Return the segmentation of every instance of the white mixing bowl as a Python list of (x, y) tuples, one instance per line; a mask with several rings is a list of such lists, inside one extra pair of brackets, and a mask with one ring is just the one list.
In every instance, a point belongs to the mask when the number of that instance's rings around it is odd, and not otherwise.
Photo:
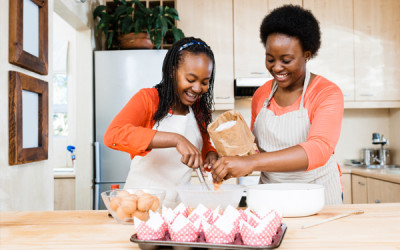
[(325, 202), (324, 187), (318, 184), (296, 183), (278, 183), (276, 184), (262, 184), (247, 187), (246, 198), (247, 206), (251, 209), (257, 210), (268, 209), (274, 209), (282, 212), (282, 217), (297, 217), (313, 215), (319, 212), (324, 206)]

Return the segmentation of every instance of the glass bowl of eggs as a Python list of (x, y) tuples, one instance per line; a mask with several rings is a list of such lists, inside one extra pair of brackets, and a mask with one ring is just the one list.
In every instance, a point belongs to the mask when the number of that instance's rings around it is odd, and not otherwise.
[(118, 189), (106, 191), (101, 193), (102, 199), (109, 212), (113, 217), (117, 221), (122, 224), (133, 224), (133, 218), (136, 217), (141, 220), (146, 221), (149, 217), (149, 211), (151, 210), (155, 212), (161, 209), (162, 203), (164, 199), (166, 194), (165, 190), (158, 188), (138, 188), (134, 189)]

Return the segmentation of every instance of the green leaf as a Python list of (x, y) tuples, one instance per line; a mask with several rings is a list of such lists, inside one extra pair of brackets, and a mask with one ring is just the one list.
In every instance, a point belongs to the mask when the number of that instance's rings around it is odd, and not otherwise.
[(176, 9), (174, 8), (170, 8), (167, 6), (165, 10), (165, 11), (169, 17), (170, 17), (176, 20), (179, 20), (178, 13)]
[(185, 36), (181, 29), (177, 28), (173, 26), (172, 28), (172, 32), (174, 37), (174, 42), (175, 42), (185, 37)]
[(122, 15), (122, 14), (126, 12), (127, 9), (126, 6), (119, 6), (115, 9), (114, 16), (117, 18)]
[(130, 17), (131, 16), (125, 16), (121, 21), (121, 33), (125, 34), (130, 32), (132, 31), (128, 29), (132, 22), (132, 21)]
[(93, 17), (94, 19), (99, 16), (100, 16), (102, 12), (106, 9), (106, 6), (102, 5), (100, 5), (96, 7), (93, 12)]
[(155, 42), (155, 47), (158, 49), (160, 49), (162, 40), (162, 36), (160, 31), (156, 31), (155, 33), (154, 44)]
[(114, 34), (114, 32), (110, 32), (108, 37), (107, 40), (107, 48), (111, 48), (113, 38)]
[(160, 19), (161, 25), (161, 36), (164, 37), (168, 29), (167, 19), (166, 21), (166, 19), (161, 17)]

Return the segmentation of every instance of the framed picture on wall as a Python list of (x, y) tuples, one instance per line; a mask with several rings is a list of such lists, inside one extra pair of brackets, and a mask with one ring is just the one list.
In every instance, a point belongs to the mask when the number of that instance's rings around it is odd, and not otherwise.
[(48, 83), (33, 77), (14, 71), (9, 71), (9, 164), (12, 165), (22, 164), (30, 162), (39, 161), (48, 159)]
[(10, 7), (9, 18), (9, 62), (24, 68), (43, 75), (48, 75), (48, 0), (9, 0)]

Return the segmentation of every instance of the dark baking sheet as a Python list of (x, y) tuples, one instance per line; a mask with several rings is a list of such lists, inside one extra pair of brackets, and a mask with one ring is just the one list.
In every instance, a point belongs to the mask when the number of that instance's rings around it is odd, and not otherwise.
[(279, 247), (281, 243), (286, 232), (287, 228), (286, 224), (282, 223), (280, 229), (278, 229), (277, 233), (274, 237), (271, 245), (263, 246), (254, 246), (235, 244), (215, 244), (203, 242), (180, 242), (172, 241), (164, 239), (156, 240), (138, 240), (136, 234), (131, 235), (130, 241), (142, 245), (146, 245), (169, 246), (179, 246), (197, 248), (209, 248), (232, 249), (271, 249)]

